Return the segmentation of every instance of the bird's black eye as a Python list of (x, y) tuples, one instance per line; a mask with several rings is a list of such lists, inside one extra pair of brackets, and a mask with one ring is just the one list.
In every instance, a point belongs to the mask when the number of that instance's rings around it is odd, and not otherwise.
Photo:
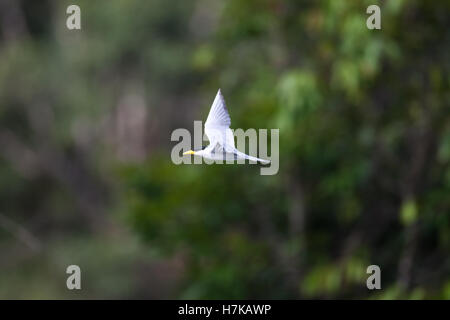
[(196, 149), (193, 151), (198, 151), (203, 150), (208, 146), (202, 146), (202, 148), (200, 149)]

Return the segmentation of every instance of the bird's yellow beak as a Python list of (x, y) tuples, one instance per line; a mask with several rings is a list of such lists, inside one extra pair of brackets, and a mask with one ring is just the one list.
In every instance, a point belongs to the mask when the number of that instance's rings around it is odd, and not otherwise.
[(183, 155), (193, 155), (195, 152), (191, 150), (188, 151), (183, 153)]

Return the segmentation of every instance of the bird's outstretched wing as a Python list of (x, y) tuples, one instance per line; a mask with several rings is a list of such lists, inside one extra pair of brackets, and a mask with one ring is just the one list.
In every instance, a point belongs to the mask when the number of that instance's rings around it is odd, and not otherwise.
[(225, 101), (222, 94), (220, 89), (219, 89), (210, 110), (209, 114), (205, 123), (205, 127), (211, 127), (222, 126), (229, 127), (231, 124), (231, 119), (226, 106)]
[(234, 137), (233, 133), (229, 127), (231, 123), (231, 119), (226, 106), (225, 101), (223, 97), (220, 88), (217, 94), (212, 105), (207, 119), (205, 123), (205, 132), (210, 142), (209, 148), (215, 148), (218, 143), (220, 148), (221, 146), (226, 152), (231, 152), (235, 150)]

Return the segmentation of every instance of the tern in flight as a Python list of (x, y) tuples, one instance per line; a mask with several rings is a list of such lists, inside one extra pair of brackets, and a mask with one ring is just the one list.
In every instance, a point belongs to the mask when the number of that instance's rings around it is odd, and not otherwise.
[(264, 164), (269, 164), (271, 161), (250, 156), (236, 149), (234, 141), (234, 136), (232, 131), (230, 128), (231, 121), (230, 116), (226, 107), (225, 102), (220, 89), (219, 89), (212, 105), (207, 119), (205, 123), (205, 133), (207, 136), (210, 144), (201, 150), (194, 151), (190, 150), (182, 154), (185, 155), (194, 155), (213, 160), (239, 160), (246, 159)]

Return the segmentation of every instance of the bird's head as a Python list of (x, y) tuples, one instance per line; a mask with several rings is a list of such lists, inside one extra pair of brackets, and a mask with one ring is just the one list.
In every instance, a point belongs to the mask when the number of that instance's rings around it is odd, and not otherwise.
[(190, 150), (183, 153), (183, 155), (197, 155), (201, 156), (203, 153), (202, 151), (208, 146), (203, 146), (202, 148), (194, 150)]

